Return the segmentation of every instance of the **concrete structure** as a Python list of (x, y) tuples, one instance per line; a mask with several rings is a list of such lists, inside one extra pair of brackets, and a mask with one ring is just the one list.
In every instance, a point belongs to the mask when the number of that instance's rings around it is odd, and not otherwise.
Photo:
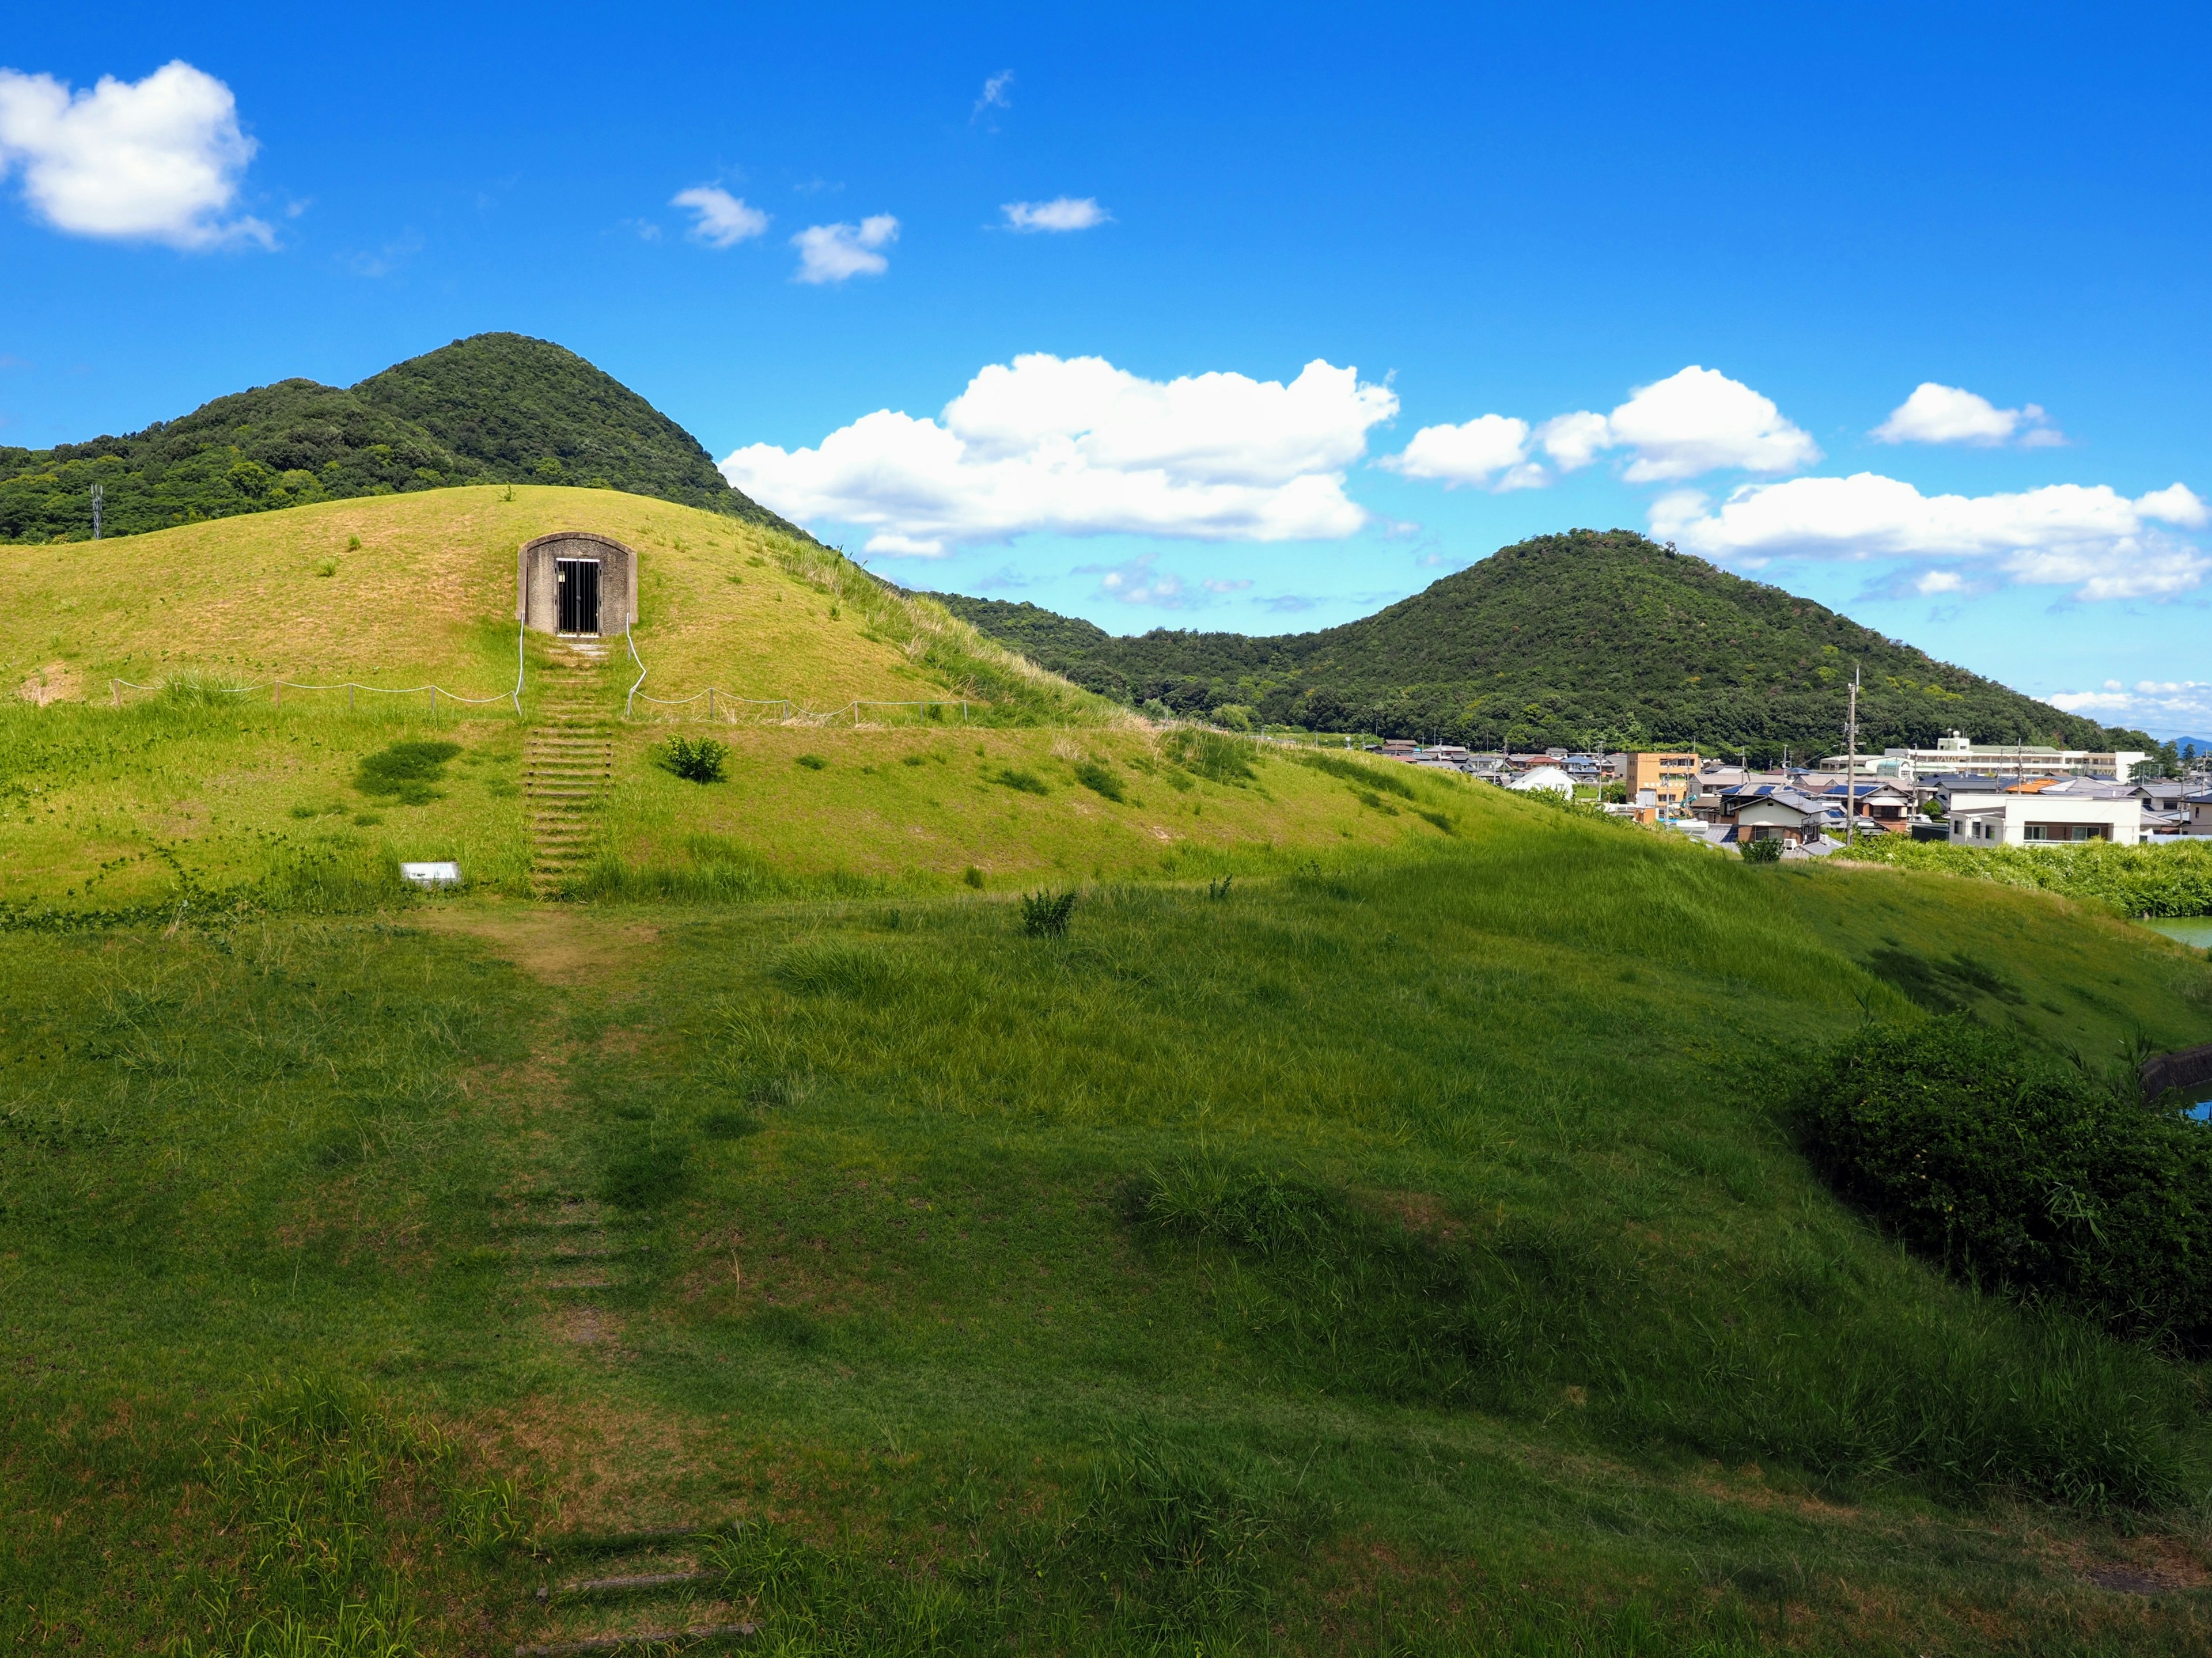
[[(1923, 772), (1976, 772), (2014, 778), (2083, 776), (2122, 782), (2130, 780), (2133, 768), (2149, 756), (2141, 751), (2084, 751), (2019, 744), (1975, 744), (1955, 730), (1930, 749), (1887, 748), (1881, 756), (1862, 755), (1857, 759), (1861, 775), (1888, 778), (1909, 786)], [(1824, 768), (1844, 769), (1846, 756), (1826, 756), (1820, 763)]]
[(1625, 783), (1628, 804), (1635, 808), (1638, 820), (1647, 823), (1682, 815), (1698, 790), (1699, 757), (1693, 750), (1631, 752), (1627, 755)]
[(2103, 841), (2124, 845), (2136, 845), (2142, 840), (2142, 803), (2133, 793), (2120, 789), (2097, 792), (2051, 789), (2045, 780), (2032, 779), (2007, 785), (1996, 794), (1955, 790), (1948, 799), (1947, 816), (1952, 843), (1970, 846), (2022, 845), (2032, 846)]
[(531, 630), (561, 633), (562, 589), (566, 584), (564, 565), (582, 564), (596, 567), (588, 573), (597, 587), (596, 617), (586, 616), (574, 633), (607, 635), (624, 632), (637, 621), (637, 558), (631, 550), (611, 538), (592, 532), (561, 531), (529, 541), (520, 549), (518, 563), (518, 620)]

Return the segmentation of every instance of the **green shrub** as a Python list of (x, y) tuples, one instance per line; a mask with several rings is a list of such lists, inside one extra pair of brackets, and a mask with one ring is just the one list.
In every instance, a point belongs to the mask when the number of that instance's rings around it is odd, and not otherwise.
[(1852, 855), (1863, 859), (1990, 880), (2004, 884), (2050, 891), (2078, 900), (2106, 903), (2130, 916), (2176, 917), (2212, 915), (2212, 842), (2128, 846), (2100, 841), (2040, 847), (1964, 845), (1885, 835), (1858, 841)]
[(431, 786), (443, 778), (446, 763), (461, 751), (459, 744), (446, 741), (404, 740), (368, 756), (360, 762), (354, 786), (363, 794), (409, 805), (422, 805), (443, 797)]
[(1838, 1187), (1952, 1273), (1981, 1287), (2067, 1305), (2121, 1335), (2169, 1342), (2196, 1353), (2212, 1347), (2212, 1129), (2148, 1108), (2124, 1091), (2024, 1054), (2017, 1037), (1959, 1016), (1906, 1026), (1871, 1025), (1835, 1049), (1818, 1074), (1804, 1108), (1804, 1132), (1816, 1160)]
[(1747, 863), (1759, 865), (1778, 863), (1783, 856), (1784, 842), (1776, 837), (1739, 841), (1738, 848), (1741, 858)]
[(1179, 727), (1167, 734), (1162, 745), (1175, 762), (1196, 774), (1219, 784), (1233, 785), (1254, 780), (1252, 744), (1222, 733), (1189, 727)]
[(703, 785), (724, 780), (728, 747), (713, 738), (676, 736), (659, 746), (655, 754), (655, 762), (676, 777)]
[(1042, 796), (1050, 794), (1050, 786), (1032, 773), (1012, 768), (1003, 768), (986, 774), (988, 780), (1017, 791)]
[(985, 877), (980, 867), (971, 865), (964, 871), (963, 878), (964, 884), (972, 889), (981, 890), (985, 883)]
[(1033, 894), (1024, 894), (1020, 900), (1024, 933), (1032, 937), (1060, 937), (1066, 933), (1078, 895), (1073, 890), (1057, 894), (1042, 890)]
[(807, 753), (795, 756), (795, 763), (802, 768), (817, 771), (827, 769), (829, 763), (826, 759), (816, 754)]
[(1073, 768), (1077, 780), (1085, 786), (1114, 802), (1121, 803), (1127, 797), (1120, 776), (1109, 765), (1095, 760), (1077, 762)]

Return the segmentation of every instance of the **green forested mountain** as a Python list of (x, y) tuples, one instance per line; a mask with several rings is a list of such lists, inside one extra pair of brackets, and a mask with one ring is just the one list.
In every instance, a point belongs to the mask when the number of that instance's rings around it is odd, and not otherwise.
[(938, 594), (957, 615), (1085, 686), (1136, 704), (1156, 699), (1181, 713), (1238, 704), (1267, 722), (1513, 748), (1694, 743), (1709, 753), (1747, 750), (1757, 757), (1840, 750), (1852, 665), (1862, 668), (1861, 746), (1926, 744), (1956, 727), (1975, 739), (2101, 747), (2113, 733), (1880, 635), (1814, 602), (1738, 577), (1627, 531), (1577, 531), (1515, 544), (1368, 618), (1316, 633), (1268, 637), (1162, 629), (1128, 638), (1027, 604)]
[(104, 534), (131, 534), (183, 523), (326, 500), (477, 482), (553, 483), (617, 489), (721, 512), (794, 535), (803, 533), (727, 485), (696, 440), (627, 387), (561, 346), (514, 334), (485, 334), (459, 341), (343, 389), (295, 379), (215, 399), (187, 416), (128, 434), (37, 450), (0, 446), (0, 541), (40, 543), (87, 538), (92, 534), (91, 485), (102, 486)]

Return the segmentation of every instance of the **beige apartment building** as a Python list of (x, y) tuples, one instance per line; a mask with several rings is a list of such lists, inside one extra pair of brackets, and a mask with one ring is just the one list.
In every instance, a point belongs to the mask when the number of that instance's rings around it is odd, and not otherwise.
[(1698, 792), (1699, 757), (1695, 751), (1673, 750), (1627, 753), (1625, 781), (1627, 803), (1634, 809), (1638, 820), (1648, 823), (1683, 816)]

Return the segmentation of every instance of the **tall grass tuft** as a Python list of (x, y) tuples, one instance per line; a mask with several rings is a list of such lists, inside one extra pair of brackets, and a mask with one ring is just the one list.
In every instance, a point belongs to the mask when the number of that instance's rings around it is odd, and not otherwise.
[(1020, 901), (1024, 932), (1030, 937), (1057, 938), (1066, 936), (1079, 895), (1073, 890), (1055, 894), (1048, 890), (1023, 895)]

